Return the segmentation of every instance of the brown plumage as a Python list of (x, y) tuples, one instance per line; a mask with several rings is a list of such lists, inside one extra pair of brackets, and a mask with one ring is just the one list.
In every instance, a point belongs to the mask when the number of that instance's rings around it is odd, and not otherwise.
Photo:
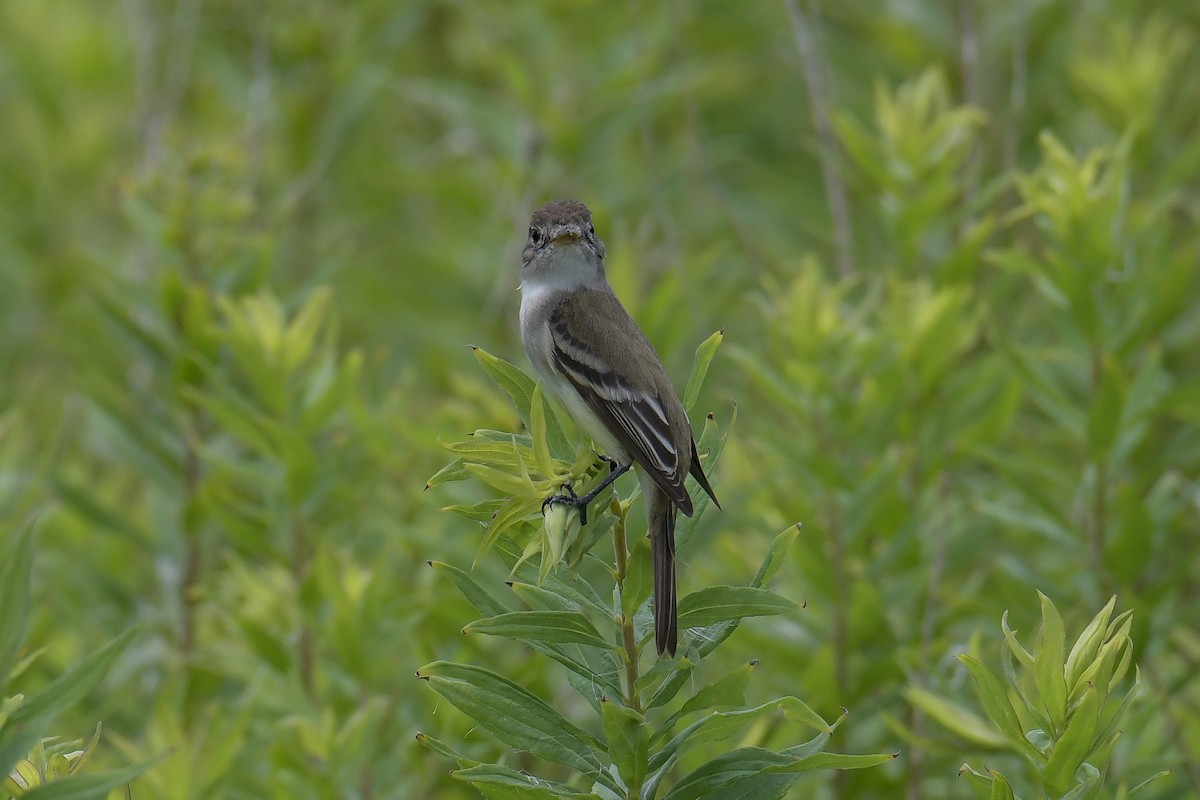
[(674, 558), (675, 512), (691, 515), (695, 509), (683, 482), (690, 473), (716, 503), (716, 497), (701, 465), (687, 414), (654, 348), (618, 300), (604, 277), (604, 246), (595, 233), (589, 210), (578, 201), (555, 201), (536, 211), (531, 221), (529, 242), (523, 254), (521, 324), (526, 350), (544, 386), (557, 396), (576, 420), (614, 459), (637, 465), (646, 499), (653, 557), (655, 636), (658, 653), (675, 653), (678, 639)]

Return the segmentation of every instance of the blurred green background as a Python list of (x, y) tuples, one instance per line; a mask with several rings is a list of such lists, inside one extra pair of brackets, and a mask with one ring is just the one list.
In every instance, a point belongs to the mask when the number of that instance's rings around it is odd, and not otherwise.
[[(475, 613), (425, 562), (470, 563), (483, 531), (437, 509), (485, 496), (469, 483), (421, 489), (448, 457), (437, 442), (482, 427), (516, 430), (516, 414), (473, 362), (471, 344), (524, 365), (516, 325), (519, 252), (530, 211), (553, 197), (579, 197), (594, 209), (615, 289), (682, 382), (696, 345), (719, 327), (727, 333), (699, 405), (733, 428), (716, 483), (725, 511), (706, 518), (680, 588), (747, 581), (776, 532), (799, 520), (805, 527), (773, 589), (807, 604), (803, 612), (743, 625), (723, 651), (727, 664), (761, 658), (753, 693), (798, 695), (828, 718), (852, 711), (833, 743), (840, 752), (900, 751), (886, 768), (804, 778), (792, 797), (968, 797), (956, 770), (1011, 758), (950, 734), (908, 700), (921, 688), (974, 707), (968, 676), (952, 655), (972, 647), (996, 663), (1001, 613), (1031, 638), (1043, 590), (1076, 632), (1113, 593), (1133, 614), (1143, 693), (1112, 759), (1108, 794), (1170, 768), (1142, 797), (1200, 796), (1200, 189), (1200, 8), (1193, 0), (796, 2), (535, 3), (132, 0), (112, 4), (44, 0), (0, 5), (0, 537), (37, 522), (32, 611), (21, 657), (37, 653), (8, 691), (32, 692), (134, 623), (142, 630), (97, 690), (55, 722), (55, 736), (84, 739), (103, 721), (96, 761), (111, 767), (169, 754), (134, 784), (133, 797), (473, 797), (413, 735), (423, 729), (476, 755), (526, 767), (412, 677), (435, 657), (489, 663), (549, 700), (567, 702), (562, 673), (507, 642), (460, 635)], [(504, 569), (485, 560), (476, 573), (500, 583)], [(791, 735), (767, 726), (750, 734), (765, 743)]]

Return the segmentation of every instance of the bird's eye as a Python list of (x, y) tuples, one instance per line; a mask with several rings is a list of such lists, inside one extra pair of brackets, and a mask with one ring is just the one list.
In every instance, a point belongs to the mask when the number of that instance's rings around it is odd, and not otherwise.
[(529, 239), (530, 243), (536, 246), (541, 244), (544, 238), (542, 233), (537, 227), (530, 227), (529, 232)]

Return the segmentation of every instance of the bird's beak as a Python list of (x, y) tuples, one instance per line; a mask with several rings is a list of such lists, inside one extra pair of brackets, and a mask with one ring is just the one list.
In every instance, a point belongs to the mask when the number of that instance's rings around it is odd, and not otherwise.
[(565, 242), (575, 242), (582, 238), (580, 230), (573, 226), (562, 228), (554, 232), (552, 241), (556, 243)]

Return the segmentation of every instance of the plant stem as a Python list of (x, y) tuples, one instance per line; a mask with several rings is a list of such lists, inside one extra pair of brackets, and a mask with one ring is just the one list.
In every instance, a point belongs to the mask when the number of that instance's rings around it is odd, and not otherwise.
[[(642, 708), (637, 687), (639, 675), (639, 665), (637, 640), (633, 620), (622, 613), (620, 622), (622, 633), (626, 671), (626, 689), (625, 706), (641, 714)], [(626, 511), (618, 500), (614, 500), (609, 507), (618, 518), (613, 530), (616, 576), (619, 597), (623, 600), (624, 594), (624, 584), (628, 567), (628, 554), (626, 532)]]
[[(301, 684), (307, 697), (311, 700), (315, 698), (313, 632), (305, 616), (304, 602), (300, 602), (299, 626), (300, 626), (297, 655)], [(298, 594), (302, 595), (308, 571), (309, 557), (305, 531), (302, 519), (297, 515), (292, 518), (291, 530), (292, 540), (292, 572)]]
[(818, 150), (826, 197), (833, 227), (836, 262), (839, 276), (845, 278), (854, 275), (853, 246), (853, 234), (846, 187), (838, 171), (839, 147), (831, 120), (830, 103), (827, 95), (832, 83), (828, 66), (819, 50), (819, 43), (811, 30), (814, 26), (816, 9), (810, 4), (810, 14), (806, 16), (797, 0), (784, 0), (784, 6), (790, 20), (801, 61), (803, 76), (808, 91), (810, 112), (818, 143)]

